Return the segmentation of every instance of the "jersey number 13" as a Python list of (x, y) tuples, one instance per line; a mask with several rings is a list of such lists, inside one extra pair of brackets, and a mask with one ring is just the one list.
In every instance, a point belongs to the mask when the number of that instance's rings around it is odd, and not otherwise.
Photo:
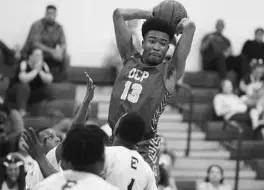
[[(126, 99), (130, 102), (133, 103), (137, 103), (143, 88), (141, 84), (137, 83), (133, 83), (133, 85), (131, 81), (127, 81), (125, 84), (125, 87), (121, 96), (122, 101), (123, 100), (127, 100)], [(129, 94), (129, 92), (131, 88), (131, 92)]]

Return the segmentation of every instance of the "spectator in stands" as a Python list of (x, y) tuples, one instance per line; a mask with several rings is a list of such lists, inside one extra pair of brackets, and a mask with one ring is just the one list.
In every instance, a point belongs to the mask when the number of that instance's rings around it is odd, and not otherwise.
[(52, 73), (54, 77), (54, 82), (59, 82), (67, 79), (67, 75), (69, 64), (69, 57), (66, 52), (66, 41), (64, 31), (61, 25), (56, 21), (57, 9), (54, 5), (49, 5), (46, 9), (46, 13), (44, 18), (39, 20), (32, 24), (31, 28), (29, 33), (24, 47), (22, 51), (23, 55), (29, 55), (29, 50), (33, 48), (37, 48), (41, 49), (44, 53), (44, 59), (50, 68)]
[(257, 63), (256, 61), (256, 63), (252, 65), (252, 71), (243, 77), (241, 81), (240, 82), (240, 89), (242, 93), (248, 95), (248, 96), (252, 96), (254, 93), (254, 92), (259, 90), (263, 84), (264, 80), (264, 68), (263, 63)]
[(4, 104), (0, 104), (0, 158), (1, 158), (5, 157), (8, 153), (17, 151), (18, 149), (19, 136), (22, 131), (23, 131), (24, 127), (23, 119), (22, 118), (20, 114), (15, 110), (9, 110)]
[(4, 77), (9, 78), (11, 77), (15, 74), (16, 68), (21, 58), (20, 52), (20, 48), (17, 44), (14, 49), (10, 49), (4, 42), (0, 40), (0, 81), (1, 83), (4, 78)]
[(258, 62), (259, 61), (263, 63), (264, 57), (264, 42), (263, 44), (264, 29), (262, 28), (257, 28), (255, 31), (254, 40), (248, 40), (244, 43), (241, 54), (247, 59), (248, 70), (249, 68), (250, 70), (250, 63)]
[(5, 159), (0, 162), (0, 189), (3, 190), (25, 190), (26, 187), (25, 182), (25, 178), (24, 163), (22, 158), (16, 153), (11, 153), (7, 155)]
[(8, 105), (12, 107), (15, 102), (15, 109), (19, 110), (20, 114), (25, 117), (26, 113), (27, 105), (39, 102), (43, 100), (53, 100), (52, 93), (49, 84), (53, 82), (53, 77), (51, 73), (47, 64), (43, 61), (43, 57), (42, 50), (38, 49), (32, 49), (30, 52), (29, 57), (27, 61), (23, 61), (21, 62), (16, 75), (11, 81), (10, 85), (6, 93), (6, 100)]
[(161, 143), (160, 150), (161, 154), (160, 155), (160, 159), (159, 163), (161, 168), (165, 170), (163, 174), (168, 176), (168, 185), (166, 186), (163, 184), (164, 187), (168, 187), (172, 190), (177, 190), (176, 183), (174, 179), (171, 174), (171, 171), (174, 167), (175, 162), (176, 158), (174, 154), (171, 150), (168, 149), (167, 144), (167, 140), (164, 136), (160, 136), (161, 138)]
[(244, 101), (246, 101), (249, 107), (256, 107), (257, 103), (259, 100), (264, 94), (263, 88), (264, 84), (264, 68), (263, 63), (259, 64), (260, 63), (255, 63), (252, 67), (252, 71), (243, 78), (240, 82), (240, 89), (242, 93), (242, 94), (246, 94), (243, 96)]
[(214, 71), (218, 72), (221, 78), (226, 78), (227, 76), (227, 72), (230, 71), (234, 71), (238, 76), (240, 79), (243, 75), (244, 76), (247, 71), (245, 59), (243, 56), (233, 56), (232, 53), (232, 49), (231, 44), (228, 38), (227, 38), (223, 35), (223, 31), (225, 26), (224, 21), (219, 19), (216, 23), (216, 31), (208, 34), (203, 38), (201, 43), (200, 50), (202, 58), (202, 62), (204, 70), (207, 70)]
[(246, 103), (233, 92), (233, 86), (230, 80), (226, 79), (221, 82), (221, 84), (220, 93), (215, 96), (213, 102), (215, 112), (217, 116), (221, 117), (225, 120), (236, 121), (243, 125), (243, 127), (251, 127), (253, 124), (253, 127), (257, 127), (256, 124), (257, 126), (256, 119), (258, 122), (258, 117), (256, 109), (253, 109), (249, 110)]
[(232, 189), (229, 185), (225, 183), (224, 178), (224, 171), (222, 167), (218, 165), (212, 165), (208, 168), (207, 173), (207, 175), (204, 181), (200, 184), (198, 186), (197, 190), (230, 190)]
[(3, 56), (4, 62), (4, 64), (9, 65), (14, 65), (20, 60), (21, 56), (20, 48), (17, 44), (14, 49), (10, 49), (4, 42), (0, 40), (0, 50)]

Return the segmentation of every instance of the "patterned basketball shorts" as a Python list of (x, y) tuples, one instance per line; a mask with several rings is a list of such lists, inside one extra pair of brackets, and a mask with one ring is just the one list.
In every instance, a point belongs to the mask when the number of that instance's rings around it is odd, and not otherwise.
[(159, 179), (159, 161), (160, 145), (161, 139), (157, 134), (155, 137), (148, 140), (141, 141), (141, 142), (137, 144), (137, 150), (148, 164), (149, 164), (154, 173), (155, 178), (157, 183), (158, 183)]

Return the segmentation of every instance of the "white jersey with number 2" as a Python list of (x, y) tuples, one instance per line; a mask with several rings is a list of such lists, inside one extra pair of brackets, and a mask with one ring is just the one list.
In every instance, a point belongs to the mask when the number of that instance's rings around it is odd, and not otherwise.
[(106, 161), (105, 164), (105, 171), (104, 176), (107, 181), (121, 190), (157, 190), (155, 178), (153, 172), (148, 164), (144, 160), (142, 156), (135, 150), (131, 150), (122, 146), (113, 146), (109, 147), (106, 147), (105, 152)]

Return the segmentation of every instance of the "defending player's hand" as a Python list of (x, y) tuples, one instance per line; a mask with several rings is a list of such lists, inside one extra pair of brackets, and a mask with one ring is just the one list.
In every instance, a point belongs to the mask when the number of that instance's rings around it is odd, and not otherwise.
[(94, 87), (93, 81), (87, 72), (88, 71), (85, 71), (85, 75), (87, 82), (87, 86), (85, 98), (87, 101), (91, 101), (92, 100), (94, 96), (94, 92), (95, 86)]
[[(25, 141), (27, 145), (23, 147), (26, 148), (28, 153), (29, 153), (31, 157), (35, 159), (41, 157), (41, 156), (45, 156), (45, 151), (46, 147), (44, 143), (40, 142), (40, 141), (37, 136), (34, 130), (35, 129), (29, 128), (28, 130), (24, 132), (22, 136)], [(43, 142), (46, 142), (44, 138)]]

